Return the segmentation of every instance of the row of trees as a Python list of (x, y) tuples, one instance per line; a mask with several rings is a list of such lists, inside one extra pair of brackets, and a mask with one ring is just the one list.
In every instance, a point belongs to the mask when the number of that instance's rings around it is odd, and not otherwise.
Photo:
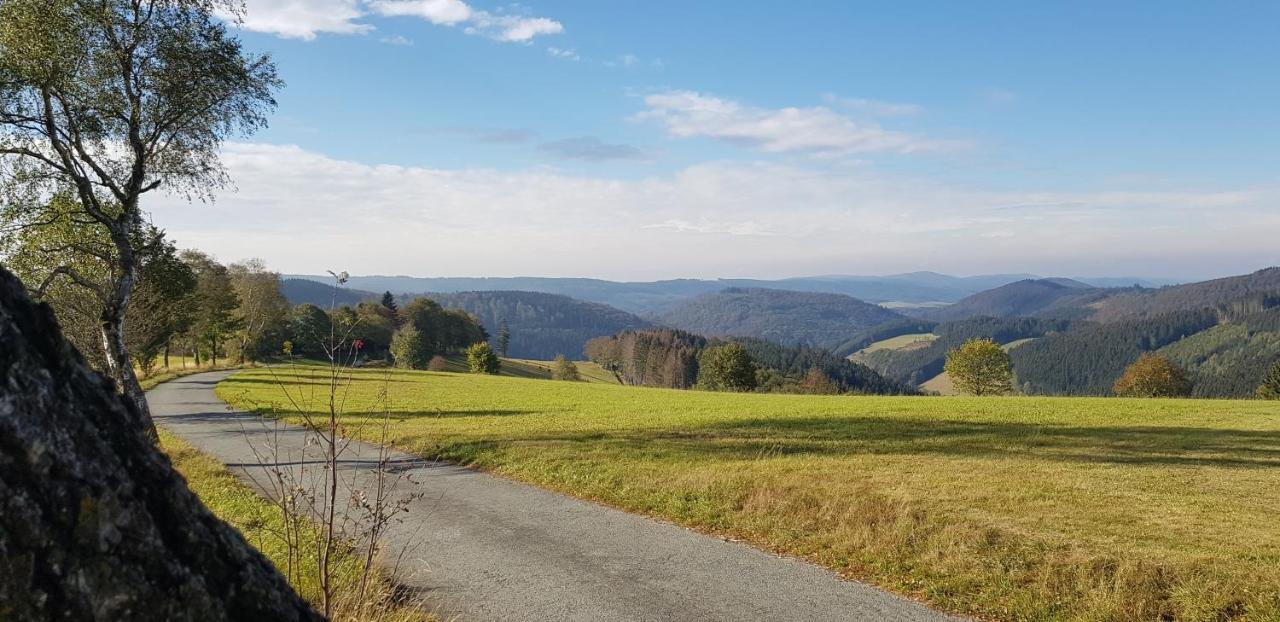
[[(427, 369), (433, 357), (461, 352), (465, 349), (482, 344), (489, 349), (489, 335), (481, 323), (467, 312), (456, 309), (443, 309), (435, 300), (419, 297), (398, 308), (388, 297), (384, 296), (383, 309), (391, 308), (391, 320), (395, 325), (392, 331), (379, 331), (378, 340), (369, 341), (372, 347), (389, 353), (396, 366), (407, 369)], [(356, 332), (357, 337), (364, 339), (368, 333)]]
[(668, 329), (625, 331), (613, 336), (594, 339), (586, 344), (588, 358), (615, 374), (620, 383), (631, 385), (686, 389), (696, 387), (708, 390), (824, 394), (847, 393), (908, 394), (917, 392), (902, 384), (889, 381), (865, 366), (837, 358), (828, 351), (807, 346), (789, 347), (758, 339), (711, 340), (686, 332)]
[[(1013, 392), (1014, 374), (1010, 355), (991, 339), (973, 339), (947, 354), (945, 370), (957, 389), (966, 394), (975, 396), (1004, 395)], [(1121, 397), (1155, 398), (1186, 397), (1192, 395), (1193, 383), (1189, 373), (1164, 355), (1148, 352), (1140, 355), (1136, 361), (1128, 365), (1112, 385), (1112, 393)], [(1280, 361), (1276, 361), (1256, 391), (1258, 397), (1264, 399), (1280, 399)]]
[[(279, 277), (256, 258), (225, 266), (198, 250), (178, 250), (158, 228), (148, 225), (141, 227), (131, 240), (138, 272), (124, 320), (121, 337), (135, 367), (147, 374), (159, 363), (168, 366), (171, 354), (191, 355), (197, 364), (231, 358), (244, 363), (277, 351), (290, 333), (288, 324), (289, 304), (280, 292)], [(41, 212), (42, 226), (20, 228), (4, 242), (5, 265), (53, 307), (67, 337), (98, 370), (111, 371), (114, 345), (108, 335), (112, 301), (109, 291), (118, 277), (112, 264), (101, 258), (111, 256), (113, 245), (108, 236), (96, 228), (82, 226), (75, 204), (64, 198), (56, 198)]]

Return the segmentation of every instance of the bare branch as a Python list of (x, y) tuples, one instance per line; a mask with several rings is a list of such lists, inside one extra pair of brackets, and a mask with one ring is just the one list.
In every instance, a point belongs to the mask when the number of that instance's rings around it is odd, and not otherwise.
[(59, 266), (51, 272), (34, 292), (34, 297), (38, 299), (44, 297), (48, 289), (59, 275), (64, 275), (71, 279), (77, 284), (93, 292), (105, 303), (108, 299), (108, 294), (101, 286), (84, 277), (77, 271), (73, 268), (68, 266)]

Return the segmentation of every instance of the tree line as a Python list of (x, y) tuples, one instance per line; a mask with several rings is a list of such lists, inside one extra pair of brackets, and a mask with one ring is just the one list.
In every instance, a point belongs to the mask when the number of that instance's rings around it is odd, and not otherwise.
[[(490, 340), (487, 331), (475, 317), (459, 309), (445, 309), (433, 300), (421, 296), (399, 306), (389, 294), (381, 300), (326, 308), (313, 304), (291, 305), (281, 291), (281, 277), (257, 258), (225, 264), (196, 249), (179, 250), (160, 229), (147, 225), (131, 242), (139, 262), (137, 279), (124, 320), (123, 338), (133, 364), (145, 376), (158, 367), (252, 363), (285, 355), (318, 358), (340, 355), (363, 361), (388, 360), (406, 368), (426, 369), (434, 356), (459, 353), (470, 346)], [(110, 264), (101, 260), (110, 243), (97, 229), (76, 227), (77, 220), (59, 199), (48, 206), (45, 226), (26, 228), (4, 242), (5, 265), (52, 306), (66, 336), (96, 369), (108, 371), (110, 352), (101, 328), (109, 299), (99, 294), (115, 278)], [(75, 278), (58, 278), (66, 269), (74, 272)]]
[(886, 379), (867, 367), (836, 357), (828, 351), (810, 346), (790, 347), (755, 338), (710, 339), (675, 329), (656, 329), (644, 331), (624, 331), (616, 335), (590, 340), (585, 347), (588, 358), (614, 374), (621, 384), (682, 389), (698, 388), (717, 390), (823, 394), (831, 393), (916, 394), (916, 390), (906, 385)]

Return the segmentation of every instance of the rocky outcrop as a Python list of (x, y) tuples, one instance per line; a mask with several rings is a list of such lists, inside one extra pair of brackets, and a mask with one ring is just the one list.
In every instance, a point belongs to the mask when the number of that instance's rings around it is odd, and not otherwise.
[(48, 306), (32, 303), (15, 276), (0, 268), (0, 620), (125, 620), (294, 621), (322, 619), (289, 586), (281, 574), (234, 529), (213, 516), (190, 490), (167, 459), (136, 427), (137, 412), (65, 342)]

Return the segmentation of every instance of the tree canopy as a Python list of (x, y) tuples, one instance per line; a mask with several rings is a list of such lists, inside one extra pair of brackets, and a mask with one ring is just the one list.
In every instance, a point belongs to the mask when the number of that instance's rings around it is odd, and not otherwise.
[(1126, 368), (1123, 374), (1114, 384), (1114, 392), (1120, 397), (1182, 397), (1190, 394), (1191, 384), (1186, 371), (1173, 363), (1165, 356), (1145, 352), (1133, 363)]
[[(0, 3), (0, 186), (6, 198), (0, 216), (7, 228), (22, 229), (46, 226), (37, 216), (48, 198), (61, 194), (73, 197), (78, 225), (99, 229), (112, 251), (95, 256), (108, 282), (95, 282), (70, 263), (53, 266), (49, 278), (62, 278), (90, 290), (104, 301), (99, 323), (107, 369), (140, 411), (145, 426), (151, 426), (146, 400), (134, 371), (124, 324), (140, 275), (141, 262), (133, 242), (145, 228), (140, 198), (159, 189), (192, 197), (207, 197), (228, 181), (219, 160), (220, 145), (230, 136), (250, 134), (266, 125), (267, 113), (275, 107), (273, 93), (281, 84), (270, 57), (247, 54), (213, 12), (237, 8), (232, 0), (6, 0)], [(34, 293), (43, 298), (45, 285)]]
[(971, 339), (947, 355), (944, 368), (954, 385), (962, 392), (970, 395), (979, 396), (1006, 395), (1012, 391), (1012, 375), (1010, 357), (996, 342), (990, 339)]
[(757, 365), (743, 346), (737, 343), (731, 342), (703, 350), (699, 358), (698, 387), (705, 390), (743, 392), (754, 390), (757, 386)]

